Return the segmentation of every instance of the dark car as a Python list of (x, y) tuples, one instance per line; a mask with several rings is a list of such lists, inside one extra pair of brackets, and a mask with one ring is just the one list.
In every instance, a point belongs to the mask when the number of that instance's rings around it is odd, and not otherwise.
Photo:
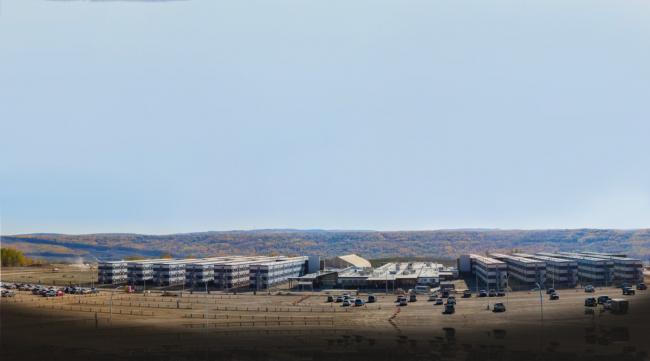
[(369, 303), (373, 303), (376, 302), (376, 296), (374, 295), (369, 295), (368, 298), (367, 302)]
[(329, 295), (328, 294), (326, 301), (327, 302), (333, 302), (334, 300), (333, 296)]
[(492, 289), (491, 289), (488, 294), (489, 297), (496, 297), (497, 295), (497, 294), (496, 290)]
[(557, 300), (559, 299), (559, 295), (556, 293), (552, 293), (549, 298), (551, 299), (549, 300)]
[(335, 301), (336, 303), (340, 303), (344, 301), (344, 297), (342, 296), (338, 296)]
[(594, 307), (598, 305), (596, 298), (592, 297), (590, 297), (585, 299), (584, 304), (587, 307)]
[(624, 295), (635, 295), (635, 291), (634, 289), (630, 287), (625, 287), (627, 288), (623, 288), (622, 293)]
[(506, 293), (504, 292), (506, 291), (501, 290), (497, 291), (497, 296), (500, 297), (505, 297)]
[(604, 295), (605, 296), (599, 296), (597, 299), (597, 303), (599, 304), (603, 304), (612, 299), (608, 296)]
[(647, 289), (647, 285), (644, 283), (640, 283), (636, 285), (636, 289), (639, 290), (645, 290)]
[(479, 297), (487, 297), (488, 295), (489, 294), (485, 291), (487, 290), (480, 290), (479, 293)]
[(359, 307), (364, 305), (364, 301), (362, 299), (358, 298), (356, 298), (354, 302), (354, 306)]
[(493, 312), (505, 312), (506, 310), (506, 308), (504, 304), (502, 303), (495, 303), (493, 307)]
[(591, 285), (586, 285), (584, 289), (585, 292), (589, 293), (593, 293), (595, 290), (593, 286)]
[(446, 314), (451, 314), (455, 313), (455, 305), (453, 304), (448, 304), (450, 303), (446, 304), (443, 313)]
[(553, 288), (549, 288), (546, 290), (546, 294), (550, 295), (556, 292), (557, 291)]
[(409, 302), (416, 302), (417, 300), (416, 294), (415, 293), (411, 293), (409, 297)]
[(466, 290), (463, 292), (463, 296), (461, 297), (466, 298), (470, 298), (471, 296), (471, 292), (470, 290)]

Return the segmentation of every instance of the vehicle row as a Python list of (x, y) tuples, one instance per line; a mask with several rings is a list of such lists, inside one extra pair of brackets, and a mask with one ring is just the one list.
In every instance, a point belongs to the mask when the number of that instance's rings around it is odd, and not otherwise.
[(357, 306), (356, 307), (362, 306), (366, 303), (372, 303), (376, 302), (376, 296), (372, 294), (368, 295), (366, 302), (362, 298), (353, 296), (345, 292), (344, 294), (337, 296), (328, 295), (326, 301), (326, 302), (330, 303), (334, 302), (337, 303), (341, 303), (341, 307)]

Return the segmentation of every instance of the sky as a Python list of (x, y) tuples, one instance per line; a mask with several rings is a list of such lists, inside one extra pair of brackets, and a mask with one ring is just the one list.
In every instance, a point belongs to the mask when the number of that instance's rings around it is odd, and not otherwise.
[(2, 234), (37, 232), (79, 233), (114, 232), (163, 233), (264, 228), (412, 230), (462, 228), (650, 228), (650, 4), (646, 1), (517, 0), (437, 1), (332, 0), (324, 1), (282, 0), (88, 1), (0, 0), (0, 221)]

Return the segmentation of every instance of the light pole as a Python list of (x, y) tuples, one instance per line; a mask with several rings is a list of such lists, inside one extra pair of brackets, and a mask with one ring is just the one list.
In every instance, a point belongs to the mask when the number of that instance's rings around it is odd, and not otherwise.
[(505, 275), (506, 281), (506, 291), (505, 289), (506, 295), (506, 308), (510, 307), (509, 306), (509, 275), (506, 271), (506, 277)]
[(539, 291), (540, 301), (540, 314), (541, 320), (543, 323), (543, 299), (541, 287), (539, 283), (536, 283), (537, 287)]

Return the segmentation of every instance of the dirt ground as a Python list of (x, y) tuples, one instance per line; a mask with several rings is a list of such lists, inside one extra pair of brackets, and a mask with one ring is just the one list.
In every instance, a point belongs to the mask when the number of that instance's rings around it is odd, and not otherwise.
[(89, 286), (94, 285), (97, 281), (97, 269), (83, 264), (76, 265), (64, 264), (55, 264), (47, 266), (21, 267), (3, 267), (0, 274), (0, 278), (5, 282), (43, 284), (60, 286), (73, 285)]
[[(341, 307), (339, 303), (327, 303), (325, 293), (283, 292), (229, 295), (218, 292), (185, 294), (167, 298), (159, 293), (137, 294), (103, 290), (97, 295), (69, 295), (53, 298), (43, 298), (19, 291), (16, 297), (2, 299), (2, 354), (14, 360), (26, 355), (53, 358), (59, 357), (49, 351), (59, 350), (71, 353), (64, 359), (84, 358), (131, 359), (155, 357), (159, 359), (340, 359), (360, 353), (379, 359), (401, 359), (403, 355), (424, 355), (426, 359), (486, 359), (518, 359), (532, 355), (544, 355), (550, 359), (598, 359), (602, 357), (636, 360), (647, 359), (650, 349), (647, 340), (650, 329), (646, 320), (650, 320), (650, 291), (640, 291), (634, 296), (622, 296), (619, 288), (599, 288), (594, 295), (630, 299), (630, 312), (625, 315), (616, 315), (596, 309), (595, 314), (585, 314), (584, 298), (591, 295), (575, 289), (559, 291), (560, 299), (552, 302), (543, 293), (541, 308), (539, 292), (510, 292), (507, 297), (457, 299), (456, 314), (442, 315), (443, 306), (436, 306), (423, 295), (415, 302), (403, 307), (395, 306), (395, 296), (375, 293), (379, 301), (360, 307)], [(495, 302), (506, 303), (507, 312), (494, 314), (490, 309)]]

